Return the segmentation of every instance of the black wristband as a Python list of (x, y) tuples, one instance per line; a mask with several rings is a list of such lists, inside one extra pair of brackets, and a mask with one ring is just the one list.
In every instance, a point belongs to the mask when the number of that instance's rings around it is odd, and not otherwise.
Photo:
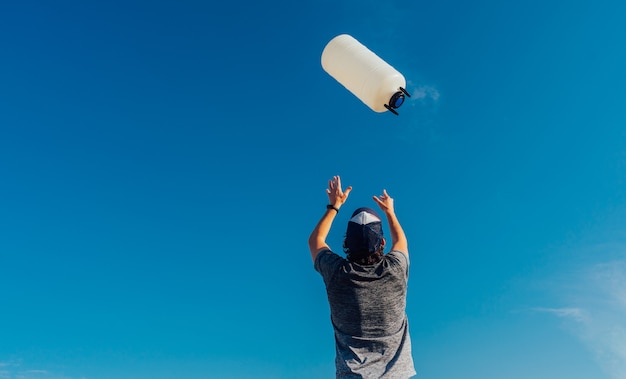
[(339, 209), (331, 204), (328, 204), (326, 207), (328, 210), (333, 209), (338, 213), (339, 213)]

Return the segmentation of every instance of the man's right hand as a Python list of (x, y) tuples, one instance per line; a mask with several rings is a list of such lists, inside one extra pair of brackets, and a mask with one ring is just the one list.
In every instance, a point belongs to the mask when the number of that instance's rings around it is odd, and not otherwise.
[(345, 191), (342, 191), (341, 184), (341, 180), (339, 176), (334, 176), (333, 179), (329, 180), (329, 187), (326, 191), (329, 199), (329, 204), (333, 206), (338, 209), (344, 204), (348, 197), (353, 187), (348, 186)]

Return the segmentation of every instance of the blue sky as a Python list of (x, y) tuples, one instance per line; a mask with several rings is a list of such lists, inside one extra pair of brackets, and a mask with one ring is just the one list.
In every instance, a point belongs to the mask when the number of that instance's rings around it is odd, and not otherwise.
[[(418, 378), (516, 379), (520, 378), (621, 379), (626, 378), (626, 84), (626, 5), (612, 0), (589, 1), (471, 2), (450, 1), (238, 2), (163, 1), (51, 2), (27, 0), (0, 5), (0, 379), (205, 378), (333, 378), (334, 343), (323, 285), (310, 260), (305, 240), (324, 210), (326, 181), (336, 174), (354, 188), (346, 207), (374, 206), (370, 197), (388, 189), (409, 239), (412, 260), (407, 307)], [(320, 55), (327, 41), (341, 33), (351, 34), (404, 74), (413, 97), (400, 110), (400, 117), (373, 112), (321, 70)], [(339, 250), (349, 210), (338, 216), (328, 242)]]

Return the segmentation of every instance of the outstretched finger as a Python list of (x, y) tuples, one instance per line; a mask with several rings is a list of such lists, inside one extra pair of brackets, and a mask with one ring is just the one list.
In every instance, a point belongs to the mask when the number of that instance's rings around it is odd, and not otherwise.
[(337, 188), (338, 188), (340, 192), (341, 190), (341, 181), (340, 176), (335, 176), (334, 179), (336, 183)]
[(348, 186), (343, 193), (345, 199), (346, 198), (347, 198), (352, 189), (352, 187), (350, 186)]
[(383, 201), (376, 196), (374, 196), (372, 197), (375, 202), (380, 206), (382, 207), (384, 205)]

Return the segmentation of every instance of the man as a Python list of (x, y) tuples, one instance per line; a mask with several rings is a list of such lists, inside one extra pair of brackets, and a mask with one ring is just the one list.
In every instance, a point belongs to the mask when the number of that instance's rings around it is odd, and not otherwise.
[(393, 379), (406, 379), (416, 374), (411, 353), (411, 345), (405, 308), (409, 264), (407, 239), (394, 211), (394, 202), (384, 189), (382, 196), (373, 198), (387, 218), (391, 236), (391, 248), (389, 253), (383, 254), (386, 241), (383, 236), (381, 219), (374, 210), (367, 208), (357, 208), (349, 222), (344, 242), (345, 259), (332, 252), (326, 241), (332, 222), (350, 194), (352, 186), (342, 191), (340, 177), (336, 176), (328, 182), (330, 187), (326, 190), (329, 200), (326, 211), (310, 235), (308, 242), (315, 269), (322, 275), (326, 288), (335, 336), (336, 354), (336, 378)]

